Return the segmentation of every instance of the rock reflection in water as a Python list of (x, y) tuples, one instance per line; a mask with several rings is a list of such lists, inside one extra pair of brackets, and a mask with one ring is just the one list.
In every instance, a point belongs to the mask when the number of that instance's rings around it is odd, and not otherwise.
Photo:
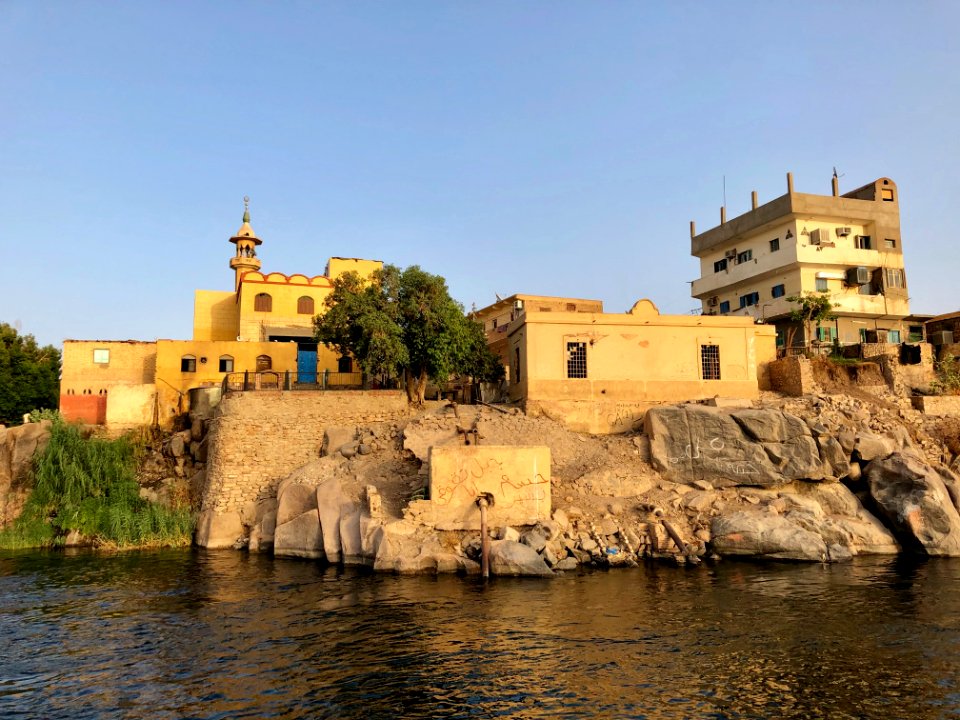
[(486, 587), (473, 579), (383, 576), (230, 552), (167, 551), (101, 555), (29, 554), (0, 556), (0, 717), (388, 718), (512, 717), (517, 718), (922, 718), (955, 716), (960, 710), (960, 561), (866, 561), (843, 566), (757, 565), (731, 562), (691, 571), (657, 567), (569, 576), (552, 581), (496, 580)]

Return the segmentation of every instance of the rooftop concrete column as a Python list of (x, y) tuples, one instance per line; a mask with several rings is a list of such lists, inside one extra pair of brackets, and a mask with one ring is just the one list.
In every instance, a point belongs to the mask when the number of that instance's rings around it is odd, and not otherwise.
[(837, 176), (832, 177), (832, 195), (835, 197), (839, 197), (839, 180)]
[(794, 191), (793, 184), (793, 180), (792, 173), (788, 172), (786, 175), (787, 181), (787, 193), (793, 193)]
[(751, 201), (752, 209), (757, 209), (758, 205), (758, 191), (752, 191), (751, 196)]
[(695, 237), (696, 235), (696, 228), (695, 221), (691, 220), (690, 223), (690, 233), (691, 239)]
[(726, 208), (725, 206), (721, 206), (720, 211), (720, 223), (721, 225), (725, 223), (726, 221)]

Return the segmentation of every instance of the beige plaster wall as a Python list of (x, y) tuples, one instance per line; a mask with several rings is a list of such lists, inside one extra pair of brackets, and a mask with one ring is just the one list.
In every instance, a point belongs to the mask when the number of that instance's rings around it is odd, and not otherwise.
[(113, 429), (124, 429), (154, 424), (155, 415), (157, 408), (156, 402), (157, 396), (155, 384), (142, 384), (140, 385), (118, 385), (109, 390), (106, 407), (106, 427)]
[(433, 446), (429, 452), (429, 488), (433, 522), (440, 530), (480, 530), (480, 512), (474, 500), (482, 493), (491, 493), (495, 503), (488, 511), (489, 527), (529, 525), (549, 518), (551, 513), (550, 452), (549, 447), (531, 446)]
[[(63, 348), (60, 394), (82, 394), (85, 390), (90, 394), (98, 394), (104, 390), (108, 391), (117, 386), (129, 385), (152, 384), (155, 378), (157, 349), (156, 342), (128, 341), (99, 341), (65, 340)], [(109, 350), (109, 362), (105, 364), (93, 363), (94, 349)]]
[[(510, 338), (521, 351), (521, 380), (514, 392), (529, 401), (566, 400), (597, 400), (607, 402), (666, 402), (699, 399), (720, 395), (748, 398), (758, 397), (759, 365), (775, 358), (775, 332), (772, 327), (755, 324), (747, 318), (664, 316), (637, 318), (630, 315), (555, 313), (547, 320), (542, 316), (529, 316), (521, 334)], [(566, 354), (567, 342), (587, 342), (587, 379), (567, 379)], [(720, 349), (721, 380), (703, 380), (700, 351), (702, 345), (717, 345)]]

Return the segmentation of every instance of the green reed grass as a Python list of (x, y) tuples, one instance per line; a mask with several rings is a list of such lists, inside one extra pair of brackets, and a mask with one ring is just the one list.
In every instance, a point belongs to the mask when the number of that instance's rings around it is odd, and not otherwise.
[(51, 428), (51, 439), (45, 450), (34, 458), (33, 469), (34, 487), (19, 518), (0, 533), (0, 548), (44, 547), (62, 545), (67, 534), (74, 530), (102, 545), (121, 547), (189, 544), (195, 520), (188, 508), (172, 509), (140, 498), (136, 474), (138, 459), (143, 446), (138, 438), (124, 437), (113, 440), (83, 437), (78, 427), (55, 420)]

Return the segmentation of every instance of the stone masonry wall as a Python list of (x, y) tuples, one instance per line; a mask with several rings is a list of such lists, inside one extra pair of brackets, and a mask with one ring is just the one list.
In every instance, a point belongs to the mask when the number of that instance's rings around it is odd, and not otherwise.
[(409, 417), (411, 412), (404, 393), (399, 391), (332, 391), (320, 392), (298, 391), (230, 393), (218, 406), (209, 437), (207, 477), (202, 499), (202, 510), (219, 514), (241, 511), (249, 503), (275, 495), (277, 483), (295, 469), (318, 457), (325, 427), (336, 425), (360, 425)]
[(802, 357), (792, 356), (769, 363), (768, 368), (772, 388), (785, 394), (798, 397), (811, 392), (815, 382), (810, 361)]

